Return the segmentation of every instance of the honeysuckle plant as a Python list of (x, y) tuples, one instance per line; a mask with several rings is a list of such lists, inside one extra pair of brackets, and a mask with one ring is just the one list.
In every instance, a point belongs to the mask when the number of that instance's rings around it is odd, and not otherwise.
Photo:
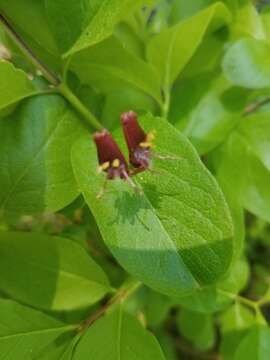
[(270, 156), (270, 9), (266, 1), (232, 0), (217, 1), (213, 0), (88, 0), (0, 0), (0, 359), (53, 360), (92, 360), (268, 359), (270, 355), (269, 305), (270, 301), (269, 273), (270, 237)]

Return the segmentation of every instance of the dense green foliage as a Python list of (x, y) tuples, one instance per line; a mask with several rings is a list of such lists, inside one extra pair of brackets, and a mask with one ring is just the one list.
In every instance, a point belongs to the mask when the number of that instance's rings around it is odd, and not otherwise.
[[(187, 359), (262, 360), (270, 358), (270, 260), (270, 8), (265, 1), (237, 0), (0, 0), (0, 360), (166, 360)], [(132, 177), (137, 190), (121, 178), (108, 181), (103, 197), (97, 197), (103, 185), (106, 174), (97, 172), (98, 160), (92, 133), (104, 128), (109, 130), (127, 157), (127, 149), (121, 129), (120, 115), (129, 110), (137, 111), (140, 125), (147, 132), (154, 131), (155, 137), (150, 168)]]

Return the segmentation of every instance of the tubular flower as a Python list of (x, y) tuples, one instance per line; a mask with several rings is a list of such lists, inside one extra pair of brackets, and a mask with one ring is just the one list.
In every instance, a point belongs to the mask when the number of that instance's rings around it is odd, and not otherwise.
[(154, 138), (154, 134), (150, 132), (151, 133), (146, 134), (139, 124), (137, 118), (137, 114), (132, 111), (121, 114), (121, 119), (123, 131), (129, 152), (129, 160), (132, 165), (139, 170), (136, 172), (142, 171), (148, 169), (150, 165), (151, 155), (151, 149), (153, 146), (152, 142)]
[(97, 149), (98, 158), (99, 162), (99, 166), (98, 170), (107, 172), (107, 179), (111, 180), (119, 177), (123, 179), (127, 179), (129, 175), (128, 165), (126, 160), (123, 154), (117, 144), (114, 140), (112, 136), (107, 130), (103, 130), (94, 134), (94, 139)]

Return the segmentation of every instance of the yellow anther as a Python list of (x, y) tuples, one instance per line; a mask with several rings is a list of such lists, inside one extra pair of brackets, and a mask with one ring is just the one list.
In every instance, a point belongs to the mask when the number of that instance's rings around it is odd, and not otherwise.
[(110, 166), (110, 162), (108, 161), (104, 163), (97, 167), (99, 168), (97, 170), (99, 174), (101, 172), (103, 171), (106, 171)]
[(142, 142), (138, 145), (142, 148), (151, 148), (152, 147), (152, 143), (150, 142)]
[(120, 160), (119, 159), (115, 159), (114, 161), (113, 159), (112, 166), (114, 168), (118, 168), (120, 165)]

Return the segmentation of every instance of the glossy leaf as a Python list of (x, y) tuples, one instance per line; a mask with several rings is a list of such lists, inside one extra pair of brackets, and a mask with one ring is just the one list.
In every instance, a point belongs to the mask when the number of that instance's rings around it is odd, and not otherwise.
[(0, 146), (0, 215), (9, 218), (14, 218), (20, 215), (31, 214), (46, 211), (56, 211), (71, 203), (79, 194), (70, 163), (70, 150), (73, 143), (85, 130), (74, 112), (60, 96), (52, 95), (34, 97), (25, 101), (10, 115), (0, 122), (0, 131), (2, 140)]
[(98, 88), (104, 92), (115, 91), (122, 88), (125, 85), (133, 86), (143, 91), (152, 96), (158, 101), (160, 101), (160, 86), (154, 69), (148, 64), (128, 51), (118, 39), (112, 36), (106, 40), (92, 47), (80, 52), (74, 56), (70, 64), (70, 67), (84, 84), (89, 84)]
[(75, 327), (65, 324), (31, 308), (20, 305), (10, 300), (6, 300), (0, 299), (0, 346), (1, 350), (0, 359), (11, 360), (19, 359), (32, 360), (39, 353), (51, 343), (57, 339), (61, 341), (61, 337), (66, 335), (67, 333), (75, 331)]
[[(123, 312), (121, 308), (117, 307), (112, 313), (108, 314), (104, 317), (99, 319), (90, 327), (76, 347), (74, 355), (74, 360), (84, 360), (89, 359), (89, 355), (97, 360), (109, 359), (114, 360), (128, 359), (137, 360), (147, 360), (151, 359), (160, 360), (165, 360), (157, 340), (147, 331), (131, 316)], [(104, 339), (109, 339), (109, 340), (104, 347)]]
[(223, 70), (226, 77), (235, 85), (253, 89), (265, 88), (270, 86), (270, 72), (268, 60), (270, 53), (270, 46), (265, 41), (261, 41), (250, 38), (244, 38), (233, 44), (226, 52), (223, 62)]
[(161, 78), (162, 83), (170, 85), (174, 82), (185, 66), (194, 54), (198, 47), (201, 43), (206, 33), (213, 31), (227, 24), (230, 20), (230, 14), (226, 7), (222, 3), (218, 2), (188, 19), (162, 32), (151, 40), (148, 46), (147, 55), (148, 59), (156, 68)]
[(216, 282), (218, 278), (226, 272), (232, 256), (232, 227), (231, 218), (223, 196), (216, 182), (203, 165), (189, 142), (171, 126), (161, 119), (147, 116), (140, 120), (147, 131), (155, 129), (157, 133), (156, 146), (155, 150), (158, 154), (175, 156), (174, 160), (155, 160), (152, 168), (160, 174), (158, 176), (147, 171), (136, 178), (144, 190), (144, 195), (137, 194), (127, 183), (120, 180), (108, 182), (108, 191), (103, 198), (97, 201), (96, 197), (102, 186), (104, 180), (102, 176), (96, 174), (97, 157), (94, 145), (88, 138), (82, 138), (74, 147), (72, 156), (74, 169), (79, 186), (90, 208), (94, 215), (105, 242), (122, 266), (130, 273), (151, 287), (167, 295), (177, 297), (207, 284)]
[(0, 110), (25, 98), (38, 93), (39, 92), (35, 87), (32, 82), (23, 71), (15, 68), (10, 62), (0, 61)]
[(63, 238), (44, 235), (37, 233), (3, 232), (0, 235), (0, 253), (2, 260), (0, 266), (1, 275), (0, 284), (1, 291), (18, 300), (36, 307), (45, 309), (62, 310), (69, 310), (93, 304), (103, 297), (110, 289), (107, 278), (102, 269), (92, 260), (81, 246), (70, 240)]

